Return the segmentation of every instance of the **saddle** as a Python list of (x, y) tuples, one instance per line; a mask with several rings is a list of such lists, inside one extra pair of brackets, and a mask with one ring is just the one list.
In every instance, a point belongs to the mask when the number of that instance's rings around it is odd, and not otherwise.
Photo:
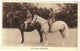
[(27, 28), (31, 26), (31, 22), (29, 23), (27, 23)]
[(27, 28), (33, 27), (35, 25), (30, 23), (32, 22), (28, 23), (27, 24)]

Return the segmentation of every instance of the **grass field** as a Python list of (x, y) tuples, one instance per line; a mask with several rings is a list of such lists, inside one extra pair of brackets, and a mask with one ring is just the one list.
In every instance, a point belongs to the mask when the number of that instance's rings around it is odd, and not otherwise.
[[(11, 28), (7, 29), (5, 28), (1, 30), (3, 31), (2, 34), (2, 46), (46, 46), (46, 45), (43, 44), (45, 43), (40, 43), (39, 40), (39, 35), (37, 31), (35, 30), (31, 32), (24, 32), (24, 42), (25, 43), (21, 44), (21, 34), (19, 30), (17, 29), (13, 29)], [(49, 33), (48, 36), (48, 42), (49, 42), (47, 46), (48, 46), (49, 47), (63, 47), (61, 46), (68, 47), (76, 47), (77, 45), (77, 29), (75, 28), (73, 29), (69, 29), (69, 34), (68, 38), (63, 39), (65, 40), (65, 44), (64, 45), (62, 44), (63, 40), (62, 36), (60, 35), (59, 31), (58, 31), (54, 33)], [(45, 41), (45, 40), (44, 39), (44, 41)]]

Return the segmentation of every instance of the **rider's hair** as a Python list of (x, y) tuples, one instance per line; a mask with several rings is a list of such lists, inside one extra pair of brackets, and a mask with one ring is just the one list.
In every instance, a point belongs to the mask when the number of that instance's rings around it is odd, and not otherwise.
[(28, 10), (31, 14), (31, 10), (28, 9), (27, 12)]
[(37, 14), (36, 11), (37, 10), (34, 10), (34, 14)]
[(51, 11), (54, 11), (52, 10), (54, 9), (50, 8)]

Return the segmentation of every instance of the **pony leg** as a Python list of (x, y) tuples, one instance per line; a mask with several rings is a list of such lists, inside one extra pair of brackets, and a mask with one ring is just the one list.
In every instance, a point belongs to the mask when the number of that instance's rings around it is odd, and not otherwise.
[(44, 32), (45, 36), (45, 41), (46, 39), (45, 44), (46, 45), (48, 45), (48, 38), (47, 40), (48, 33), (46, 32)]
[(39, 31), (38, 30), (40, 37), (40, 41), (42, 44), (43, 40), (43, 32)]
[(22, 30), (21, 33), (22, 39), (21, 43), (25, 42), (24, 41), (24, 35)]
[(59, 30), (63, 38), (63, 40), (62, 44), (64, 45), (64, 39), (65, 37), (63, 33), (62, 34), (62, 30)]
[(64, 31), (60, 30), (59, 30), (63, 38), (65, 38), (65, 36), (62, 32)]
[[(67, 24), (65, 24), (64, 28), (62, 34), (63, 32), (64, 38), (66, 37), (68, 40), (69, 33)], [(63, 45), (65, 41), (63, 38)]]

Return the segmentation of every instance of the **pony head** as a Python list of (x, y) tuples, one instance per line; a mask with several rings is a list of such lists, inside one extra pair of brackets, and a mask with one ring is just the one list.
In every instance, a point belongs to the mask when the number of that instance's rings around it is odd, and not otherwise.
[(43, 18), (37, 15), (34, 15), (32, 22), (34, 23), (35, 22), (40, 22), (38, 23), (43, 24), (48, 20), (46, 20)]

